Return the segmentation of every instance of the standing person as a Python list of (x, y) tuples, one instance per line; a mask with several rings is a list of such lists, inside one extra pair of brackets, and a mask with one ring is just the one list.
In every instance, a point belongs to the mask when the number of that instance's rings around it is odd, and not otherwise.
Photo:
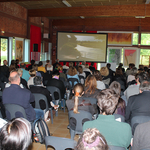
[(126, 148), (126, 150), (127, 150), (127, 148), (130, 144), (132, 136), (131, 129), (130, 125), (126, 123), (116, 121), (114, 116), (113, 113), (118, 103), (118, 99), (119, 97), (113, 90), (109, 89), (105, 89), (105, 90), (99, 92), (98, 97), (97, 95), (98, 102), (97, 104), (100, 109), (100, 114), (99, 114), (97, 119), (92, 121), (85, 122), (83, 126), (83, 131), (84, 131), (89, 128), (94, 128), (98, 129), (100, 133), (104, 136), (106, 140), (108, 145), (110, 145), (122, 147)]
[(28, 71), (32, 69), (33, 65), (35, 64), (35, 60), (31, 60), (31, 65), (28, 66)]
[(2, 70), (0, 70), (7, 79), (9, 76), (9, 69), (7, 60), (4, 60), (3, 63), (3, 67), (2, 65), (0, 69)]

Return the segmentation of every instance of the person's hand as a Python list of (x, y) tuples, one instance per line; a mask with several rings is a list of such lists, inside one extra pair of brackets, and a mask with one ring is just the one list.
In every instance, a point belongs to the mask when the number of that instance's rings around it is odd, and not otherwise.
[(54, 105), (54, 109), (58, 109), (59, 105)]

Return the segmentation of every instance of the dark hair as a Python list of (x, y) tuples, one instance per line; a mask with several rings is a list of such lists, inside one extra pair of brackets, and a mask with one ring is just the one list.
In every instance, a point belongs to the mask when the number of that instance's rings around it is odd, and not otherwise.
[(98, 130), (95, 128), (88, 128), (88, 129), (84, 131), (80, 137), (80, 140), (79, 138), (76, 148), (75, 146), (75, 150), (93, 150), (94, 147), (94, 150), (108, 150), (109, 148), (105, 139), (103, 135), (101, 134), (100, 134), (99, 130)]
[(31, 77), (37, 76), (36, 75), (36, 70), (32, 69), (28, 71), (30, 72), (29, 73)]
[(60, 74), (58, 70), (55, 70), (52, 74), (52, 76), (58, 75), (56, 76), (60, 75)]
[(42, 66), (43, 64), (43, 62), (41, 61), (39, 61), (38, 66)]
[(34, 65), (35, 61), (36, 60), (31, 60), (31, 65)]
[(97, 81), (102, 81), (102, 77), (100, 71), (96, 70), (94, 71), (94, 75)]
[(144, 81), (144, 80), (148, 81), (149, 79), (149, 77), (147, 73), (146, 72), (142, 72), (139, 74), (137, 74), (137, 78), (139, 78), (139, 81), (140, 83)]
[(64, 60), (63, 65), (66, 65), (66, 62)]
[(79, 66), (78, 69), (79, 74), (82, 74), (83, 73), (83, 69), (82, 66)]
[(141, 91), (150, 91), (150, 82), (148, 81), (143, 81), (140, 83), (140, 87), (139, 87)]
[(146, 71), (147, 73), (148, 67), (145, 66), (144, 69), (145, 73)]
[(106, 63), (108, 64), (106, 65), (109, 70), (111, 66), (111, 64), (110, 63)]
[(67, 74), (71, 76), (73, 76), (77, 74), (77, 71), (75, 67), (70, 67)]
[(116, 75), (123, 75), (122, 70), (122, 68), (116, 68), (115, 76)]
[(94, 64), (94, 62), (91, 62), (91, 66), (95, 65)]
[(26, 66), (26, 64), (25, 63), (21, 63), (20, 66), (20, 68), (25, 68)]
[(121, 90), (121, 86), (119, 82), (115, 81), (114, 81), (110, 84), (109, 88), (115, 91), (117, 93), (115, 94), (119, 94), (117, 95), (120, 96)]
[(89, 90), (90, 94), (95, 93), (96, 87), (97, 89), (97, 84), (96, 79), (94, 75), (88, 75), (88, 76), (85, 81), (85, 85), (86, 89), (85, 93), (87, 93)]
[(8, 123), (1, 129), (0, 134), (0, 149), (3, 150), (27, 150), (29, 145), (31, 144), (31, 126), (30, 124), (26, 119), (22, 118), (17, 118)]
[(39, 76), (35, 76), (33, 80), (34, 80), (34, 85), (41, 85), (42, 83), (42, 78)]
[(106, 115), (110, 115), (114, 113), (115, 110), (118, 103), (119, 96), (117, 96), (119, 95), (115, 93), (114, 90), (110, 89), (106, 89), (101, 91), (100, 91), (97, 97), (98, 101), (98, 102), (97, 104), (100, 109), (101, 113), (104, 113), (104, 111)]

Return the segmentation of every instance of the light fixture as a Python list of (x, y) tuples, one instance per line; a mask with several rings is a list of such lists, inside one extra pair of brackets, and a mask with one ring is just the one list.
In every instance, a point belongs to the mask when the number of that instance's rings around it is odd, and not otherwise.
[(72, 7), (66, 0), (62, 0), (63, 3), (68, 7)]
[(6, 32), (2, 30), (1, 33), (5, 33)]
[(81, 19), (85, 19), (85, 17), (84, 16), (80, 16)]
[(135, 16), (135, 18), (145, 18), (145, 16)]

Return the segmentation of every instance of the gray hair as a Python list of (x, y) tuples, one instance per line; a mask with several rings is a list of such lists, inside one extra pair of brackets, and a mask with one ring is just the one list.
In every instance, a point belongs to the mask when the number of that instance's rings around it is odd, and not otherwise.
[(141, 91), (150, 91), (150, 82), (148, 81), (142, 81), (139, 88), (140, 88)]
[(34, 76), (34, 85), (41, 85), (42, 83), (42, 78), (40, 76), (36, 76), (35, 78)]

